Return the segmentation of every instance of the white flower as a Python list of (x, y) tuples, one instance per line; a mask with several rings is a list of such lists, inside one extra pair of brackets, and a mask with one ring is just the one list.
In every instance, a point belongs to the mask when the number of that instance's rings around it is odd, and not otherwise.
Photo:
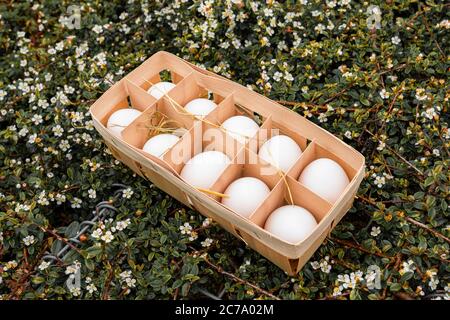
[(424, 111), (421, 114), (421, 116), (426, 118), (430, 120), (433, 120), (436, 116), (437, 118), (438, 114), (434, 108), (433, 107), (429, 107), (431, 108), (428, 108)]
[(377, 226), (373, 226), (370, 233), (371, 236), (376, 237), (381, 233), (381, 228)]
[(433, 155), (437, 156), (438, 158), (440, 155), (440, 151), (437, 149), (433, 149), (432, 153), (433, 151)]
[(42, 261), (40, 265), (39, 264), (38, 269), (42, 271), (46, 269), (50, 266), (50, 262), (44, 261)]
[(56, 137), (61, 137), (64, 131), (64, 130), (59, 124), (52, 128), (52, 130), (53, 132)]
[(129, 270), (125, 271), (124, 271), (119, 274), (120, 278), (124, 281), (126, 279), (131, 277), (131, 271)]
[(136, 279), (132, 278), (127, 278), (126, 280), (125, 278), (126, 285), (130, 288), (134, 288), (136, 283)]
[(265, 13), (263, 14), (267, 17), (269, 17), (273, 16), (273, 10), (268, 8), (265, 8), (263, 12)]
[(290, 73), (286, 71), (284, 77), (286, 81), (291, 82), (295, 79), (294, 78)]
[(71, 287), (70, 289), (70, 293), (75, 297), (80, 296), (81, 294), (81, 289), (78, 287)]
[(131, 188), (128, 188), (124, 190), (123, 191), (122, 195), (123, 197), (124, 198), (130, 199), (131, 197), (134, 193)]
[(31, 119), (32, 122), (36, 125), (38, 125), (43, 122), (43, 117), (41, 115), (35, 114)]
[(379, 141), (379, 146), (378, 144), (377, 150), (381, 151), (384, 150), (385, 146), (386, 146), (385, 142), (381, 141)]
[(28, 143), (33, 144), (36, 142), (37, 134), (33, 134), (29, 136)]
[(383, 176), (374, 175), (374, 181), (375, 185), (379, 188), (381, 188), (385, 185), (386, 181), (385, 177)]
[(86, 291), (87, 289), (89, 293), (92, 294), (92, 293), (97, 291), (97, 287), (93, 284), (92, 283), (90, 284), (86, 287)]
[(47, 100), (43, 99), (39, 99), (37, 103), (40, 108), (45, 109), (49, 106), (49, 104)]
[(190, 240), (188, 241), (193, 241), (197, 239), (198, 237), (198, 236), (197, 232), (193, 231), (191, 231), (191, 232), (188, 239)]
[(95, 229), (92, 233), (92, 237), (97, 239), (101, 237), (103, 233), (102, 229), (100, 228)]
[(416, 99), (420, 101), (427, 100), (428, 98), (427, 94), (426, 93), (425, 89), (421, 88), (417, 88), (416, 90), (416, 94), (415, 95)]
[(400, 270), (399, 269), (399, 274), (402, 275), (408, 272), (413, 272), (414, 274), (415, 269), (415, 265), (413, 259), (412, 261), (411, 259), (407, 261), (402, 263), (402, 266)]
[(352, 134), (351, 131), (346, 131), (344, 135), (346, 138), (351, 139), (352, 138)]
[(81, 206), (82, 200), (76, 197), (74, 197), (71, 203), (71, 207), (74, 208), (81, 208)]
[(336, 1), (332, 0), (334, 1), (326, 1), (326, 5), (330, 8), (334, 8), (336, 5)]
[(320, 263), (318, 261), (314, 261), (310, 263), (313, 269), (316, 270), (320, 268)]
[(390, 95), (385, 89), (382, 89), (379, 93), (380, 97), (383, 99), (388, 99)]
[(190, 234), (192, 230), (192, 228), (188, 222), (187, 222), (185, 223), (184, 224), (184, 225), (179, 227), (179, 229), (181, 232), (181, 234)]
[(119, 221), (116, 223), (116, 229), (120, 231), (124, 230), (130, 223), (130, 219), (125, 219), (127, 220)]
[(114, 238), (113, 234), (108, 229), (105, 234), (101, 236), (101, 240), (102, 240), (106, 243), (110, 243)]
[(4, 100), (4, 98), (7, 94), (7, 92), (1, 89), (0, 90), (0, 101)]
[(319, 265), (320, 265), (320, 267), (321, 271), (328, 274), (331, 271), (332, 267), (328, 262), (327, 258), (330, 259), (327, 257), (326, 256), (325, 260), (322, 260)]
[(26, 236), (26, 237), (22, 239), (25, 245), (28, 246), (32, 245), (36, 241), (34, 236), (33, 235), (30, 235)]
[(212, 219), (210, 218), (205, 218), (205, 219), (202, 224), (203, 227), (206, 227), (210, 225), (212, 221)]
[(391, 38), (391, 42), (395, 45), (397, 45), (401, 43), (401, 39), (397, 36)]
[(95, 190), (91, 188), (91, 189), (88, 190), (88, 194), (89, 198), (94, 199), (96, 198), (96, 192)]
[(321, 113), (318, 117), (318, 118), (321, 123), (326, 122), (328, 121), (326, 120), (328, 120), (326, 115), (325, 113)]
[(206, 238), (205, 240), (201, 242), (201, 244), (203, 247), (207, 247), (211, 246), (211, 245), (213, 242), (213, 240), (209, 238)]
[(12, 261), (8, 261), (3, 267), (3, 271), (8, 271), (8, 270), (16, 268), (18, 265), (18, 263), (14, 260), (10, 260)]
[(99, 34), (103, 32), (103, 27), (99, 25), (95, 25), (92, 29), (95, 33)]
[(62, 140), (61, 140), (59, 144), (59, 148), (64, 152), (68, 150), (70, 147), (69, 141), (64, 139)]
[(278, 82), (280, 81), (283, 75), (282, 73), (277, 71), (273, 76), (273, 79)]

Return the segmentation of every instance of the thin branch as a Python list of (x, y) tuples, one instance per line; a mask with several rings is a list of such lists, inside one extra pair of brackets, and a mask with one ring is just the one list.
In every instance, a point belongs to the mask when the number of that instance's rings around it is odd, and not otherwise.
[[(422, 176), (424, 176), (424, 173), (410, 162), (407, 160), (393, 149), (387, 145), (386, 144), (386, 148), (398, 157), (405, 163), (410, 167), (412, 168)], [(380, 140), (371, 132), (369, 130), (365, 129), (365, 132), (369, 133), (369, 134), (380, 142)]]
[(437, 237), (442, 239), (447, 242), (450, 243), (450, 238), (447, 237), (435, 230), (430, 228), (424, 224), (418, 221), (417, 221), (410, 217), (405, 217), (405, 220), (415, 225), (428, 231)]
[(332, 241), (336, 242), (345, 246), (349, 248), (352, 248), (368, 254), (376, 255), (377, 256), (383, 258), (393, 259), (393, 257), (391, 256), (386, 255), (379, 252), (371, 252), (370, 250), (366, 249), (363, 247), (354, 243), (336, 238), (329, 236), (328, 239)]
[(246, 285), (263, 294), (275, 300), (281, 300), (281, 299), (269, 292), (259, 287), (258, 286), (238, 277), (233, 274), (223, 270), (222, 268), (214, 264), (205, 258), (204, 260), (207, 264), (218, 272), (230, 278), (236, 282)]

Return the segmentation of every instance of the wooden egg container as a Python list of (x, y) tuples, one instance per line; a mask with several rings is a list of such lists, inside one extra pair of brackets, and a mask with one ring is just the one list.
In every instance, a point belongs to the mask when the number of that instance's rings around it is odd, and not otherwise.
[[(336, 137), (300, 115), (261, 95), (243, 86), (195, 66), (169, 53), (161, 51), (152, 56), (105, 92), (90, 108), (95, 128), (101, 135), (114, 156), (143, 178), (150, 180), (153, 184), (179, 201), (217, 222), (224, 228), (292, 276), (298, 273), (331, 231), (351, 207), (356, 193), (364, 175), (364, 156)], [(322, 157), (327, 157), (339, 163), (347, 173), (350, 182), (343, 194), (335, 203), (329, 203), (297, 181), (302, 170), (312, 161)], [(318, 222), (317, 228), (301, 243), (289, 243), (264, 230), (263, 226), (268, 216), (274, 209), (292, 202), (309, 210)], [(242, 217), (220, 203), (217, 193), (222, 193), (231, 182), (243, 176), (257, 177), (266, 183), (271, 190), (270, 194), (249, 218)], [(208, 150), (218, 150), (224, 152), (232, 161), (210, 188), (210, 192), (200, 191), (184, 181), (179, 175), (185, 162), (196, 154)], [(256, 155), (260, 146), (274, 134), (285, 134), (294, 139), (301, 148), (303, 152), (285, 176)], [(172, 120), (184, 130), (179, 141), (159, 159), (142, 151), (142, 146), (149, 137), (149, 132), (156, 115)], [(227, 118), (240, 114), (247, 115), (259, 121), (260, 131), (245, 143), (240, 143), (217, 127)], [(107, 120), (114, 111), (131, 106), (142, 111), (141, 115), (122, 131), (122, 138), (112, 135), (106, 127)], [(182, 106), (197, 97), (211, 98), (219, 105), (201, 121), (183, 111)], [(145, 92), (151, 85), (160, 81), (160, 73), (165, 70), (170, 71), (171, 81), (177, 85), (159, 100)]]

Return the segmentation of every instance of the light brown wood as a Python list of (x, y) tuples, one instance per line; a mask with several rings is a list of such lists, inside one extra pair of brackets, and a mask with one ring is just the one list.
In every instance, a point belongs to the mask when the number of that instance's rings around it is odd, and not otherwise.
[[(364, 157), (350, 146), (300, 115), (245, 87), (195, 66), (167, 52), (158, 52), (105, 92), (90, 108), (95, 127), (109, 147), (114, 157), (179, 201), (197, 210), (202, 214), (213, 219), (225, 229), (236, 236), (291, 275), (297, 273), (314, 253), (335, 226), (349, 210), (364, 175)], [(206, 192), (201, 192), (183, 181), (179, 175), (184, 162), (196, 154), (208, 148), (224, 152), (234, 161), (214, 183), (210, 190), (222, 193), (232, 181), (242, 176), (256, 176), (266, 182), (272, 190), (269, 196), (249, 219), (242, 217), (221, 204), (219, 197)], [(280, 133), (290, 136), (301, 146), (303, 153), (283, 179), (278, 173), (262, 177), (258, 171), (268, 164), (258, 158), (256, 151), (271, 136), (253, 138), (244, 145), (236, 142), (231, 149), (224, 147), (229, 145), (229, 135), (219, 130), (215, 141), (209, 141), (204, 135), (204, 130), (219, 125), (228, 117), (244, 113), (248, 115), (257, 114), (264, 120), (260, 130), (273, 128), (280, 129)], [(351, 180), (343, 195), (332, 205), (296, 181), (299, 175), (306, 165), (319, 157), (328, 157), (338, 162), (344, 169)], [(295, 244), (288, 243), (279, 239), (263, 229), (267, 216), (276, 208), (289, 202), (291, 198), (297, 204), (306, 208), (314, 214), (318, 223), (314, 231), (302, 242)], [(145, 133), (141, 123), (157, 111), (177, 121), (188, 130), (176, 145), (159, 158), (152, 157), (140, 149), (145, 141)], [(115, 110), (128, 107), (128, 98), (133, 106), (144, 113), (124, 130), (121, 138), (112, 135), (105, 126), (108, 118)], [(218, 108), (208, 115), (205, 122), (196, 121), (192, 116), (183, 112), (183, 106), (190, 100), (212, 92), (213, 99), (219, 104)], [(152, 83), (159, 82), (161, 70), (169, 70), (176, 87), (158, 101), (146, 92)], [(175, 154), (183, 161), (174, 164)], [(256, 157), (256, 162), (251, 162), (252, 157)]]

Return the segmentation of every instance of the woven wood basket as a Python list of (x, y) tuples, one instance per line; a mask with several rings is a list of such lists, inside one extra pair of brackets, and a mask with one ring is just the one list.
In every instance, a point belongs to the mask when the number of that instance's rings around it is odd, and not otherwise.
[[(114, 156), (143, 178), (150, 180), (153, 184), (179, 201), (219, 223), (222, 227), (291, 275), (298, 273), (331, 231), (351, 207), (356, 193), (364, 175), (364, 157), (354, 149), (333, 135), (298, 114), (263, 96), (243, 86), (195, 66), (169, 53), (161, 51), (155, 54), (105, 92), (90, 108), (95, 128), (101, 135)], [(225, 119), (238, 114), (248, 114), (261, 120), (261, 130), (274, 129), (293, 138), (304, 152), (284, 177), (276, 173), (261, 174), (262, 170), (271, 166), (257, 157), (258, 148), (271, 136), (257, 134), (243, 146), (219, 130), (213, 143), (201, 135), (204, 130), (221, 124)], [(302, 170), (313, 160), (322, 157), (327, 157), (339, 163), (347, 173), (350, 183), (336, 203), (329, 203), (297, 181)], [(222, 151), (234, 160), (211, 187), (211, 192), (202, 192), (185, 182), (179, 175), (184, 163), (173, 162), (173, 156), (177, 151), (184, 161), (205, 149)], [(284, 241), (263, 229), (263, 225), (269, 214), (278, 207), (292, 202), (307, 209), (313, 214), (318, 222), (317, 228), (304, 240), (295, 244)], [(258, 209), (248, 218), (240, 216), (221, 204), (217, 194), (222, 193), (231, 182), (242, 176), (254, 176), (265, 182), (271, 189), (270, 194)], [(186, 129), (178, 143), (158, 159), (141, 150), (149, 135), (148, 122), (157, 114), (162, 114)], [(202, 121), (196, 121), (193, 117), (174, 108), (174, 102), (181, 107), (191, 100), (209, 94), (219, 106)], [(131, 107), (142, 111), (141, 115), (122, 131), (121, 139), (113, 134), (105, 127), (109, 116), (118, 109)], [(170, 71), (171, 81), (177, 85), (159, 100), (146, 92), (151, 85), (160, 81), (160, 72)], [(232, 148), (227, 147), (231, 139), (234, 143)], [(199, 131), (201, 138), (195, 139)], [(179, 152), (187, 149), (191, 152)]]

